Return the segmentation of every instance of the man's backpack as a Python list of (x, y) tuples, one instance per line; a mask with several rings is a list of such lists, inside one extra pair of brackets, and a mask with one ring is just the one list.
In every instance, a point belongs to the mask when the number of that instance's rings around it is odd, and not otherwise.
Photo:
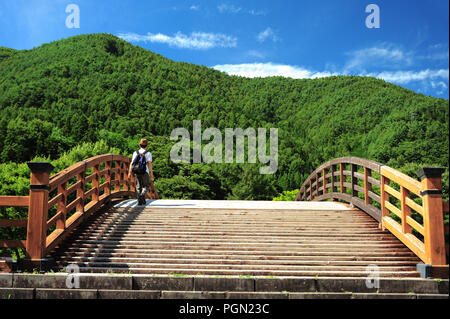
[(132, 169), (133, 173), (140, 175), (145, 174), (147, 171), (147, 162), (146, 155), (147, 151), (146, 151), (143, 153), (142, 154), (137, 151), (137, 155), (133, 162)]

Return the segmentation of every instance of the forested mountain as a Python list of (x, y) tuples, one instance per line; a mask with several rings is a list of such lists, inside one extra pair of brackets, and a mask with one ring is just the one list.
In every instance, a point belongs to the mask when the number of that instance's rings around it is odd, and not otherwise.
[[(182, 198), (241, 199), (271, 199), (282, 191), (298, 188), (311, 171), (325, 161), (336, 157), (353, 155), (378, 161), (411, 174), (421, 165), (449, 166), (449, 101), (425, 96), (375, 78), (348, 76), (331, 77), (312, 80), (297, 80), (279, 77), (252, 79), (232, 76), (203, 66), (176, 62), (107, 34), (91, 34), (78, 36), (46, 44), (31, 50), (18, 51), (0, 47), (0, 160), (2, 164), (0, 194), (5, 194), (6, 174), (13, 174), (15, 165), (7, 162), (23, 163), (39, 156), (55, 160), (84, 142), (91, 147), (101, 140), (109, 147), (128, 155), (136, 148), (137, 141), (144, 136), (150, 139), (151, 150), (154, 155), (156, 186), (162, 197)], [(193, 120), (202, 120), (202, 128), (279, 128), (279, 167), (275, 175), (259, 175), (257, 164), (173, 164), (169, 158), (170, 147), (176, 142), (169, 140), (170, 132), (179, 126), (192, 130)], [(448, 188), (448, 169), (446, 175)]]

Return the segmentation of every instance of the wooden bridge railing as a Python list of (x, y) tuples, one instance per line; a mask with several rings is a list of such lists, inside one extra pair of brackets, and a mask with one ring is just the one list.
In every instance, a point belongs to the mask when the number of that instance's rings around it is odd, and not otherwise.
[[(104, 205), (108, 201), (113, 198), (135, 196), (135, 181), (133, 176), (128, 181), (128, 171), (131, 158), (119, 155), (106, 154), (94, 157), (76, 164), (50, 177), (50, 174), (54, 167), (49, 163), (27, 163), (31, 171), (29, 196), (0, 196), (0, 206), (7, 207), (28, 207), (28, 220), (0, 220), (0, 227), (27, 227), (27, 240), (0, 240), (0, 248), (26, 248), (27, 260), (37, 264), (51, 251), (78, 225)], [(152, 184), (151, 192), (146, 197), (153, 198), (159, 198)]]
[[(426, 264), (433, 265), (446, 265), (446, 252), (444, 234), (443, 214), (445, 203), (442, 202), (442, 193), (441, 176), (444, 171), (444, 168), (424, 168), (418, 171), (420, 182), (396, 170), (376, 162), (354, 157), (345, 157), (332, 160), (322, 165), (311, 174), (302, 185), (295, 200), (302, 201), (312, 200), (319, 201), (330, 199), (337, 199), (345, 201), (359, 208), (367, 213), (380, 223), (381, 227), (390, 231), (419, 257)], [(413, 210), (418, 214), (412, 214)]]

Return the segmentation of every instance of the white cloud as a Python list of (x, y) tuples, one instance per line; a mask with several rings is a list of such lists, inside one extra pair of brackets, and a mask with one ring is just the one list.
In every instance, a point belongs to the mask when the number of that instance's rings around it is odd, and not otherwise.
[[(406, 71), (386, 72), (374, 73), (362, 74), (366, 76), (370, 76), (382, 79), (386, 81), (395, 83), (400, 84), (407, 84), (411, 82), (433, 80), (438, 79), (445, 80), (449, 80), (449, 69), (432, 70), (426, 69), (427, 70), (413, 71)], [(443, 83), (442, 81), (438, 83)]]
[(190, 8), (190, 10), (197, 11), (200, 9), (200, 6), (196, 5), (192, 5)]
[(257, 39), (257, 40), (262, 43), (268, 39), (272, 40), (273, 42), (277, 42), (279, 39), (274, 32), (269, 26), (268, 28), (258, 34)]
[[(226, 64), (213, 66), (213, 68), (231, 75), (235, 75), (249, 78), (262, 77), (280, 76), (297, 79), (312, 79), (332, 76), (345, 75), (341, 72), (319, 71), (310, 70), (303, 67), (288, 65), (269, 63), (251, 63), (249, 64)], [(448, 83), (449, 77), (449, 71), (444, 69), (438, 70), (427, 70), (418, 71), (402, 71), (390, 72), (368, 73), (361, 73), (355, 75), (373, 77), (381, 79), (385, 81), (402, 85), (414, 82), (419, 82), (424, 86), (430, 86), (434, 89), (438, 90), (437, 94), (441, 94), (449, 87), (444, 81)]]
[(383, 44), (379, 46), (353, 51), (347, 54), (352, 58), (345, 64), (344, 73), (349, 73), (353, 71), (363, 71), (369, 67), (375, 67), (394, 68), (413, 65), (414, 59), (412, 52), (405, 52), (401, 49), (391, 44)]
[(262, 10), (256, 10), (252, 9), (248, 10), (241, 7), (238, 7), (234, 5), (225, 3), (223, 3), (219, 5), (218, 4), (217, 8), (220, 13), (227, 13), (234, 14), (243, 13), (257, 16), (262, 15), (266, 15), (266, 11)]
[(221, 4), (217, 7), (220, 13), (231, 13), (235, 14), (241, 12), (242, 10), (242, 8), (241, 7), (237, 7), (233, 5), (225, 4)]
[(211, 49), (217, 47), (237, 47), (237, 38), (227, 35), (214, 33), (194, 32), (189, 35), (186, 35), (178, 31), (174, 36), (170, 36), (159, 33), (155, 34), (151, 33), (147, 33), (147, 35), (141, 35), (133, 33), (122, 33), (117, 36), (129, 42), (140, 42), (163, 43), (173, 47), (203, 50)]
[(249, 50), (248, 52), (247, 50), (247, 55), (250, 57), (258, 58), (259, 59), (263, 59), (265, 58), (265, 54), (261, 52), (254, 50)]
[(233, 64), (217, 65), (212, 68), (233, 75), (241, 76), (251, 78), (260, 77), (264, 77), (279, 76), (288, 77), (296, 79), (311, 79), (324, 77), (336, 75), (328, 72), (319, 72), (308, 70), (304, 68), (297, 66), (286, 65), (269, 63), (254, 63), (250, 64)]

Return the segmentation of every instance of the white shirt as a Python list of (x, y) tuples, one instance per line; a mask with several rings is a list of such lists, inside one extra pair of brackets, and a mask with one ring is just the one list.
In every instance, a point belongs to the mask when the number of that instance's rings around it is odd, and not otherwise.
[[(145, 155), (147, 162), (152, 162), (152, 156), (150, 151), (147, 151), (148, 152)], [(133, 153), (132, 162), (132, 164), (137, 156), (137, 151), (136, 151)], [(143, 154), (146, 150), (142, 148), (138, 151), (141, 154)], [(147, 164), (146, 166), (146, 171), (148, 175), (149, 173), (149, 168)]]

